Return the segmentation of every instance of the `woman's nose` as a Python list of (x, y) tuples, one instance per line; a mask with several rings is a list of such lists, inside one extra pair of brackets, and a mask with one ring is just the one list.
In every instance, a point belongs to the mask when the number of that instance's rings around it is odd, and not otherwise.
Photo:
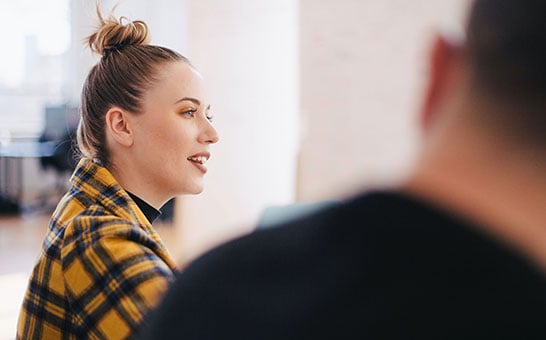
[(218, 142), (219, 141), (219, 137), (217, 131), (208, 119), (204, 122), (204, 129), (200, 135), (200, 141), (204, 143), (213, 144)]

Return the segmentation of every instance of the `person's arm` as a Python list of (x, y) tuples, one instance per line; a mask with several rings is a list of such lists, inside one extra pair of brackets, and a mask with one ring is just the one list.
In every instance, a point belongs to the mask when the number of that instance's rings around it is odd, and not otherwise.
[[(156, 306), (173, 276), (171, 269), (155, 250), (157, 243), (148, 236), (143, 230), (124, 221), (113, 219), (109, 221), (101, 221), (101, 225), (66, 242), (62, 252), (62, 264), (66, 291), (71, 310), (75, 315), (76, 321), (89, 337), (116, 339), (125, 338), (135, 330), (148, 312)], [(82, 219), (73, 223), (89, 223), (89, 219)], [(72, 226), (77, 229), (78, 225)]]

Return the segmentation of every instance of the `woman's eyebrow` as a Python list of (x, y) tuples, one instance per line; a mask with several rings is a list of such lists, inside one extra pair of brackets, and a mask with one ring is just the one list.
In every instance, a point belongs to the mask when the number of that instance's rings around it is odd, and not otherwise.
[(198, 99), (191, 97), (185, 97), (176, 101), (175, 104), (176, 104), (183, 101), (190, 101), (199, 106), (201, 103)]
[[(202, 105), (201, 104), (201, 103), (198, 99), (191, 97), (185, 97), (183, 98), (178, 100), (174, 103), (176, 104), (183, 101), (188, 101), (192, 102), (198, 106)], [(205, 110), (207, 111), (211, 109), (211, 105), (209, 104)]]

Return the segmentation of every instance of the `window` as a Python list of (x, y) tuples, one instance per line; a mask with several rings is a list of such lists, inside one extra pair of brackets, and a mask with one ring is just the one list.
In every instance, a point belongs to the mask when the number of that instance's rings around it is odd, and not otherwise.
[(0, 143), (12, 139), (36, 138), (41, 132), (44, 126), (45, 108), (52, 105), (60, 105), (64, 104), (63, 91), (66, 80), (66, 57), (70, 42), (70, 29), (69, 0), (21, 0), (17, 1), (0, 1), (0, 32), (3, 32), (2, 38), (3, 52), (0, 56)]

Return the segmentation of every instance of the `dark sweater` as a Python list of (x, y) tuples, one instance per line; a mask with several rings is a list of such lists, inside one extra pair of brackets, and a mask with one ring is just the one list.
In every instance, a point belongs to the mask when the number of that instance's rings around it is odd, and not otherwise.
[(144, 339), (463, 339), (546, 339), (546, 276), (512, 249), (481, 233), (479, 228), (430, 205), (396, 193), (377, 192), (363, 195), (343, 204), (275, 228), (258, 231), (217, 248), (197, 260), (182, 273), (153, 317)]

